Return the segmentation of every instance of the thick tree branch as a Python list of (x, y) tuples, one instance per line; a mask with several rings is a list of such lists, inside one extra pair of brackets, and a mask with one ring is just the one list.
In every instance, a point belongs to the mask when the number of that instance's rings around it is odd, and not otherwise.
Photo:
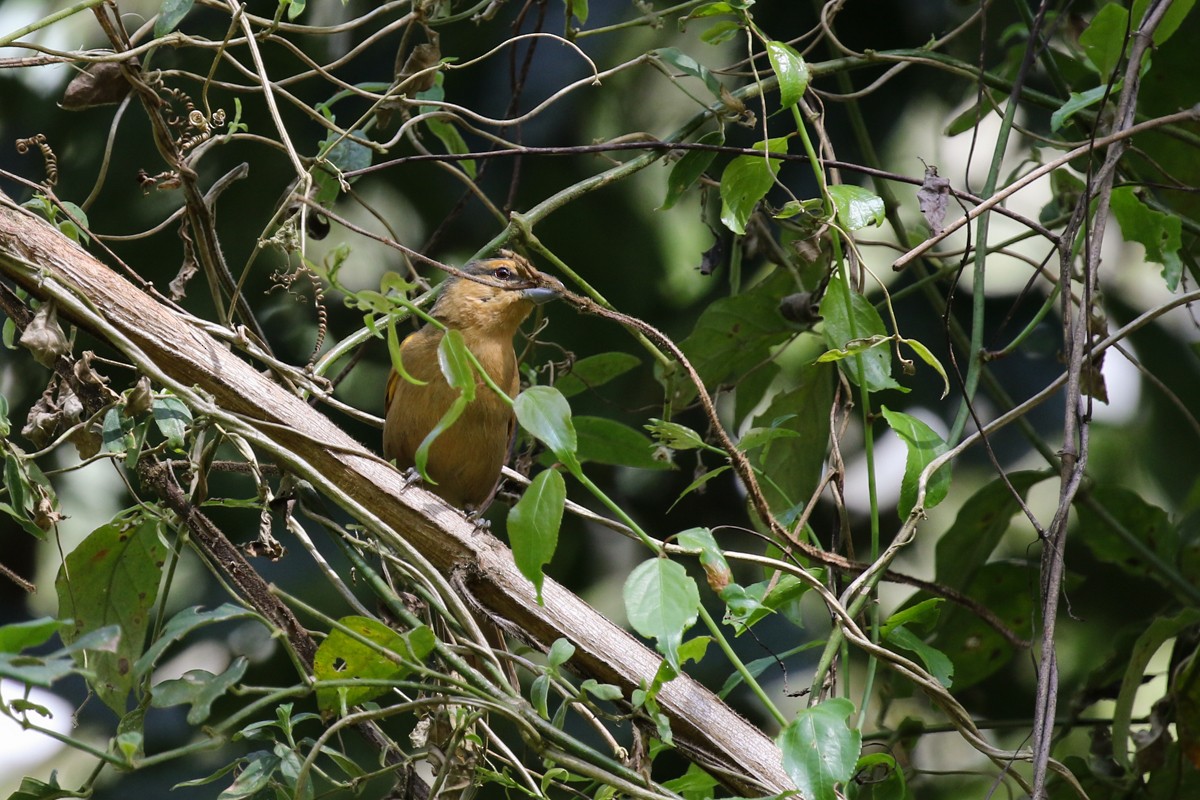
[[(402, 476), (302, 400), (284, 390), (222, 344), (117, 275), (50, 226), (0, 195), (0, 273), (41, 297), (57, 299), (61, 314), (112, 343), (145, 373), (183, 398), (196, 412), (218, 418), (282, 465), (318, 488), (364, 524), (387, 546), (418, 562), (431, 564), (441, 576), (466, 573), (466, 586), (491, 613), (506, 620), (534, 645), (546, 649), (556, 638), (566, 638), (577, 647), (572, 667), (601, 681), (618, 684), (626, 693), (653, 680), (661, 658), (564, 588), (548, 580), (543, 591), (545, 606), (535, 604), (532, 587), (517, 569), (507, 548), (422, 487), (406, 485)], [(782, 791), (793, 788), (782, 768), (781, 754), (770, 739), (699, 684), (683, 675), (665, 686), (657, 700), (670, 719), (676, 741), (690, 757), (717, 768), (732, 788), (744, 794)]]

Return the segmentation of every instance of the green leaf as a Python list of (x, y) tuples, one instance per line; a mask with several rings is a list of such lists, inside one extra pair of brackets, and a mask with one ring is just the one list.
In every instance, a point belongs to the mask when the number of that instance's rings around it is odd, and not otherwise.
[[(442, 143), (448, 153), (453, 154), (461, 154), (468, 153), (469, 149), (463, 137), (456, 126), (451, 122), (435, 117), (424, 119), (425, 124), (429, 129)], [(473, 181), (477, 175), (477, 168), (475, 160), (461, 160), (456, 162)]]
[(853, 703), (843, 698), (833, 698), (801, 711), (793, 721), (779, 734), (776, 741), (782, 752), (784, 769), (806, 800), (838, 800), (837, 787), (852, 779), (861, 750), (861, 732), (848, 727), (847, 720), (854, 711)]
[(837, 218), (841, 226), (849, 231), (856, 231), (871, 225), (880, 226), (885, 218), (885, 207), (882, 198), (868, 190), (854, 185), (838, 184), (827, 187), (828, 192), (833, 201)]
[(946, 601), (942, 598), (931, 598), (899, 610), (891, 615), (880, 628), (880, 635), (886, 637), (894, 627), (907, 626), (911, 628), (930, 628), (935, 624)]
[(43, 617), (38, 619), (8, 624), (0, 627), (0, 653), (18, 653), (27, 648), (35, 647), (44, 643), (57, 632), (63, 623), (52, 617)]
[(577, 437), (572, 420), (570, 407), (563, 395), (551, 386), (533, 386), (521, 393), (514, 403), (514, 410), (521, 426), (550, 449), (561, 462), (575, 475), (581, 470), (577, 454)]
[(1008, 473), (1007, 480), (997, 479), (975, 492), (961, 507), (954, 522), (938, 541), (936, 548), (935, 573), (937, 582), (962, 592), (971, 586), (976, 573), (988, 560), (1009, 528), (1012, 516), (1019, 508), (1011, 490), (1024, 498), (1032, 486), (1048, 477), (1046, 473), (1034, 471)]
[(674, 467), (669, 459), (655, 459), (655, 445), (647, 436), (627, 425), (604, 417), (578, 416), (573, 418), (578, 441), (577, 454), (579, 461), (624, 466), (643, 469), (666, 470)]
[(801, 436), (799, 432), (790, 428), (777, 427), (774, 423), (771, 427), (755, 427), (748, 430), (741, 436), (738, 442), (738, 449), (747, 452), (766, 445), (777, 439)]
[(57, 800), (61, 798), (76, 798), (79, 793), (73, 790), (61, 788), (57, 780), (57, 770), (52, 769), (48, 782), (29, 777), (22, 778), (18, 789), (9, 796), (8, 800)]
[(419, 379), (409, 373), (403, 364), (401, 347), (396, 330), (394, 318), (390, 314), (387, 318), (387, 341), (389, 354), (392, 367), (403, 380), (418, 386), (427, 385), (428, 381)]
[(74, 203), (60, 200), (60, 203), (69, 216), (64, 215), (63, 219), (57, 221), (57, 228), (74, 241), (85, 245), (90, 243), (90, 238), (83, 228), (90, 226), (86, 212)]
[(571, 366), (570, 371), (556, 379), (553, 385), (566, 399), (589, 390), (593, 390), (640, 365), (641, 361), (638, 357), (623, 351), (615, 351), (586, 357), (577, 361)]
[(185, 447), (185, 438), (187, 429), (192, 423), (193, 419), (189, 408), (175, 396), (168, 396), (155, 398), (152, 405), (153, 418), (157, 427), (167, 441), (168, 446), (177, 451), (183, 451)]
[(685, 773), (680, 777), (662, 782), (663, 788), (681, 795), (686, 800), (709, 800), (714, 797), (714, 791), (718, 785), (718, 781), (694, 763), (690, 763)]
[(828, 350), (816, 359), (816, 363), (831, 363), (841, 361), (866, 352), (872, 349), (891, 342), (893, 337), (880, 334), (871, 336), (848, 340), (843, 347)]
[(679, 563), (660, 558), (652, 558), (639, 565), (631, 572), (624, 585), (623, 596), (629, 622), (636, 631), (645, 637), (655, 639), (657, 648), (676, 672), (680, 670), (679, 650), (684, 632), (695, 624), (700, 606), (699, 592), (694, 581)]
[(102, 449), (106, 452), (128, 454), (137, 450), (138, 445), (137, 438), (134, 434), (135, 420), (125, 415), (120, 407), (114, 405), (106, 412), (102, 425)]
[(476, 382), (475, 369), (461, 331), (453, 328), (446, 331), (439, 342), (438, 351), (439, 367), (449, 386), (460, 390), (464, 398), (469, 402), (475, 400)]
[(890, 754), (877, 752), (861, 756), (855, 767), (856, 782), (861, 781), (863, 790), (855, 796), (855, 800), (913, 800), (913, 796), (906, 786), (904, 771), (897, 763), (895, 758)]
[(654, 50), (651, 54), (667, 64), (688, 75), (699, 78), (703, 81), (711, 93), (718, 98), (722, 97), (722, 85), (709, 69), (698, 62), (690, 56), (673, 47)]
[[(338, 680), (369, 680), (400, 681), (425, 660), (434, 649), (435, 639), (429, 627), (421, 626), (402, 635), (376, 619), (359, 616), (347, 616), (338, 621), (341, 627), (335, 627), (317, 649), (313, 667), (314, 675), (319, 681)], [(317, 687), (317, 699), (322, 715), (326, 717), (384, 694), (389, 690), (387, 686), (374, 685), (357, 687)]]
[(1146, 258), (1163, 266), (1162, 275), (1169, 291), (1176, 292), (1184, 269), (1180, 254), (1181, 246), (1182, 222), (1179, 216), (1153, 210), (1140, 200), (1133, 187), (1118, 187), (1112, 191), (1110, 207), (1118, 222), (1125, 240), (1139, 243), (1145, 248)]
[(92, 654), (109, 654), (115, 651), (121, 638), (121, 628), (117, 625), (109, 625), (81, 636), (68, 645), (46, 656), (34, 656), (24, 653), (0, 653), (0, 678), (6, 678), (31, 686), (50, 687), (57, 681), (71, 674), (81, 674), (88, 680), (94, 679), (94, 672), (86, 668), (76, 668), (76, 662), (83, 662), (85, 653), (91, 658)]
[(589, 7), (588, 0), (565, 0), (566, 10), (567, 17), (573, 17), (578, 21), (580, 26), (586, 25), (589, 13)]
[(131, 667), (142, 654), (150, 613), (156, 599), (166, 553), (158, 519), (136, 513), (117, 517), (111, 522), (96, 529), (67, 556), (56, 580), (60, 616), (73, 618), (73, 624), (62, 629), (63, 642), (74, 642), (87, 633), (115, 624), (120, 626), (120, 640), (112, 652), (93, 653), (85, 664), (96, 674), (91, 686), (101, 700), (120, 716), (126, 712), (126, 698), (135, 684), (135, 674)]
[[(869, 343), (874, 336), (888, 336), (881, 317), (874, 307), (864, 296), (845, 287), (840, 277), (833, 277), (820, 306), (820, 313), (824, 320), (824, 334), (827, 346), (832, 350), (848, 350), (857, 343)], [(891, 376), (891, 349), (884, 347), (873, 347), (859, 353), (855, 358), (862, 360), (866, 389), (873, 392), (891, 389), (906, 391)], [(839, 363), (844, 375), (856, 386), (859, 382), (859, 372), (853, 359)], [(846, 303), (846, 294), (850, 296), (850, 309)]]
[[(1071, 92), (1066, 102), (1051, 114), (1051, 131), (1057, 131), (1077, 113), (1099, 102), (1105, 95), (1108, 90), (1107, 85), (1102, 85), (1083, 92)], [(1123, 81), (1118, 81), (1113, 87), (1113, 92), (1117, 92), (1122, 85)]]
[[(1195, 4), (1195, 0), (1174, 0), (1167, 9), (1152, 36), (1153, 43), (1157, 48), (1167, 41), (1179, 28)], [(1149, 0), (1135, 0), (1132, 7), (1131, 18), (1140, 22), (1144, 17), (1149, 5)]]
[[(717, 155), (716, 151), (700, 150), (688, 150), (672, 168), (667, 181), (667, 194), (659, 210), (665, 210), (673, 207), (687, 189), (691, 187), (705, 172)], [(716, 130), (705, 134), (696, 141), (700, 144), (711, 145), (720, 145), (724, 143), (724, 131)]]
[[(780, 269), (773, 272), (763, 281), (735, 296), (721, 298), (711, 303), (701, 314), (692, 333), (679, 344), (705, 385), (711, 387), (724, 383), (735, 383), (750, 370), (768, 359), (772, 348), (794, 335), (794, 329), (779, 312), (780, 299), (795, 290), (795, 281), (787, 270)], [(681, 374), (677, 373), (672, 379), (669, 398), (674, 406), (686, 405), (695, 395), (695, 387)]]
[(1200, 609), (1190, 608), (1181, 611), (1173, 617), (1165, 617), (1152, 620), (1146, 629), (1136, 640), (1126, 668), (1113, 712), (1112, 725), (1112, 736), (1113, 754), (1119, 764), (1128, 769), (1130, 765), (1129, 752), (1129, 738), (1133, 707), (1138, 690), (1144, 683), (1146, 670), (1151, 659), (1164, 643), (1186, 630), (1191, 629), (1200, 624)]
[[(1003, 636), (968, 609), (955, 605), (944, 606), (941, 619), (928, 643), (930, 647), (953, 657), (955, 692), (960, 693), (1004, 668), (1018, 652)], [(975, 570), (968, 595), (978, 603), (992, 611), (1006, 626), (1024, 638), (1030, 638), (1035, 614), (1032, 587), (1037, 587), (1037, 566), (1018, 562), (991, 562)]]
[(808, 66), (801, 55), (788, 44), (778, 41), (769, 41), (766, 45), (768, 56), (779, 83), (781, 108), (786, 109), (796, 104), (807, 88), (810, 77)]
[(1110, 2), (1098, 11), (1088, 26), (1079, 36), (1079, 41), (1089, 61), (1096, 69), (1106, 84), (1120, 63), (1124, 54), (1130, 19), (1129, 10)]
[(891, 629), (886, 637), (886, 641), (894, 646), (908, 650), (916, 654), (928, 670), (944, 688), (951, 688), (954, 671), (954, 666), (946, 654), (926, 643), (901, 624)]
[(709, 585), (713, 590), (719, 592), (733, 581), (732, 571), (728, 562), (709, 529), (696, 527), (681, 532), (675, 537), (679, 545), (698, 554)]
[(706, 43), (714, 46), (722, 44), (730, 40), (742, 30), (742, 24), (731, 20), (718, 20), (700, 34), (700, 39)]
[(950, 393), (950, 382), (946, 371), (940, 362), (924, 344), (914, 339), (909, 339), (901, 338), (900, 341), (912, 349), (923, 362), (934, 368), (943, 379), (943, 393), (939, 399), (943, 399)]
[(432, 445), (440, 435), (454, 425), (470, 403), (475, 399), (476, 388), (475, 371), (461, 332), (457, 329), (449, 329), (443, 334), (438, 347), (438, 359), (440, 369), (449, 386), (459, 390), (459, 394), (438, 422), (422, 441), (414, 455), (414, 465), (423, 480), (434, 485), (438, 484), (427, 472), (428, 457)]
[[(782, 162), (769, 156), (749, 155), (738, 156), (729, 162), (722, 174), (720, 192), (722, 200), (721, 221), (729, 229), (740, 236), (745, 234), (745, 225), (754, 209), (772, 187)], [(766, 141), (766, 152), (771, 153), (785, 153), (787, 149), (787, 138), (773, 138)], [(755, 149), (763, 150), (763, 142), (754, 144)]]
[(348, 138), (343, 138), (338, 132), (330, 131), (319, 147), (323, 158), (310, 170), (316, 187), (314, 198), (319, 205), (329, 208), (342, 191), (341, 173), (367, 168), (372, 163), (372, 151), (365, 146)]
[(558, 638), (552, 644), (549, 652), (547, 656), (547, 662), (552, 668), (556, 668), (560, 667), (566, 663), (574, 656), (576, 649), (574, 645), (564, 638)]
[(685, 489), (681, 491), (671, 508), (686, 496), (720, 475), (725, 472), (731, 469), (730, 465), (726, 464), (707, 471), (702, 474), (690, 483)]
[(193, 6), (193, 0), (163, 0), (159, 10), (158, 17), (155, 22), (154, 35), (157, 38), (172, 32), (186, 16)]
[(649, 424), (644, 426), (661, 445), (676, 450), (689, 450), (709, 447), (695, 430), (681, 424), (652, 418)]
[(515, 562), (522, 574), (534, 584), (538, 604), (542, 606), (543, 567), (551, 561), (556, 550), (566, 497), (565, 481), (556, 469), (546, 469), (537, 474), (519, 500), (510, 510), (507, 517), (507, 531)]
[(237, 619), (258, 618), (253, 612), (229, 603), (226, 603), (209, 611), (203, 611), (200, 606), (195, 606), (178, 611), (167, 623), (158, 637), (133, 666), (134, 677), (141, 678), (148, 674), (165, 651), (173, 644), (181, 640), (190, 633), (202, 627), (217, 623)]
[(829, 365), (803, 364), (792, 369), (797, 386), (774, 396), (766, 409), (752, 420), (753, 426), (792, 431), (797, 435), (773, 440), (769, 447), (750, 453), (751, 464), (762, 474), (771, 475), (772, 481), (763, 483), (761, 487), (771, 509), (781, 518), (791, 520), (802, 512), (819, 480), (827, 451), (830, 428), (829, 409), (833, 401), (834, 371)]
[(281, 764), (281, 758), (267, 751), (257, 751), (245, 760), (245, 765), (230, 786), (220, 793), (217, 800), (248, 800), (267, 787), (272, 777)]
[(250, 662), (243, 656), (238, 656), (229, 667), (218, 676), (201, 669), (187, 671), (181, 678), (162, 681), (152, 688), (152, 705), (158, 709), (184, 704), (192, 705), (186, 718), (189, 725), (198, 726), (210, 717), (212, 703), (224, 695), (242, 679)]
[[(918, 489), (918, 481), (923, 469), (949, 449), (947, 444), (935, 431), (922, 421), (905, 413), (892, 411), (883, 406), (882, 413), (888, 424), (901, 438), (907, 446), (908, 452), (905, 472), (902, 480), (898, 511), (901, 519), (906, 518), (916, 504)], [(941, 502), (948, 493), (951, 476), (951, 464), (947, 463), (938, 469), (928, 478), (924, 508), (931, 509)]]
[[(1138, 492), (1122, 486), (1101, 484), (1096, 486), (1088, 493), (1087, 502), (1077, 501), (1075, 505), (1079, 528), (1087, 532), (1081, 539), (1097, 559), (1116, 565), (1132, 576), (1153, 578), (1172, 588), (1155, 566), (1146, 559), (1146, 553), (1151, 553), (1172, 567), (1176, 566), (1180, 550), (1179, 531), (1164, 510), (1147, 502)], [(1120, 524), (1134, 538), (1132, 542), (1120, 535), (1092, 505), (1098, 505)]]

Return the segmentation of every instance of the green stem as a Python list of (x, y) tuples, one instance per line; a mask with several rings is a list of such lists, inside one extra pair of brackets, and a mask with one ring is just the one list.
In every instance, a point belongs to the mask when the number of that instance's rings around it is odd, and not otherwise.
[(51, 14), (35, 22), (25, 26), (11, 33), (0, 37), (0, 47), (9, 45), (23, 36), (41, 29), (82, 11), (101, 5), (107, 0), (83, 0), (74, 5)]

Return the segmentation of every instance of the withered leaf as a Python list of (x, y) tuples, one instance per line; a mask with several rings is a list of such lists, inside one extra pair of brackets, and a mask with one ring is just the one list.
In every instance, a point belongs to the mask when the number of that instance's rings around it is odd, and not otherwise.
[(113, 62), (100, 62), (91, 65), (70, 81), (64, 93), (60, 106), (66, 110), (79, 110), (118, 103), (130, 92), (131, 86), (122, 73), (120, 64)]
[(933, 235), (940, 235), (944, 229), (944, 220), (950, 196), (950, 181), (938, 175), (937, 166), (926, 166), (924, 181), (917, 194), (920, 210), (931, 230)]

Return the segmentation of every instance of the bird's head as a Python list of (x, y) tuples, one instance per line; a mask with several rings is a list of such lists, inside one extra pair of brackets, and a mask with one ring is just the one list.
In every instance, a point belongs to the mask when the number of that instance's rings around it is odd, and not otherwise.
[(449, 327), (464, 329), (481, 329), (511, 336), (537, 305), (557, 297), (562, 283), (540, 272), (527, 259), (509, 251), (501, 251), (498, 257), (471, 262), (462, 269), (467, 277), (453, 277), (447, 280), (432, 311), (434, 317)]

